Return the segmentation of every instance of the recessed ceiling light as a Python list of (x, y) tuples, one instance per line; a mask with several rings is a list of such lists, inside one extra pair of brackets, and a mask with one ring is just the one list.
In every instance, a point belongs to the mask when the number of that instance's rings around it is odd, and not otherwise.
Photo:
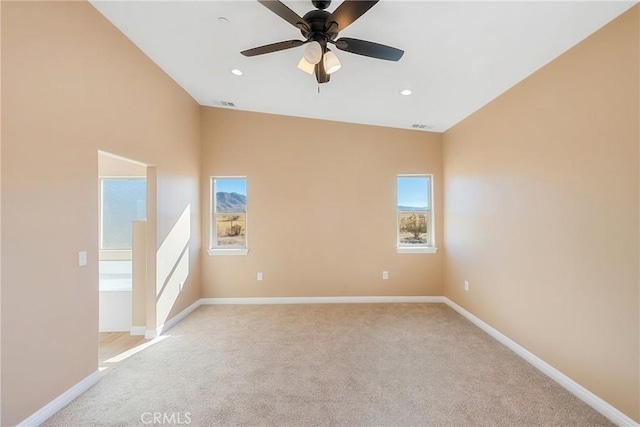
[(404, 96), (407, 96), (412, 94), (412, 91), (409, 89), (404, 89), (403, 91), (402, 89), (399, 93)]
[(230, 70), (232, 74), (236, 75), (237, 76), (242, 76), (243, 74), (244, 73), (240, 70), (235, 68)]
[(221, 16), (219, 18), (218, 16), (218, 21), (222, 23), (227, 23), (231, 22), (225, 17)]

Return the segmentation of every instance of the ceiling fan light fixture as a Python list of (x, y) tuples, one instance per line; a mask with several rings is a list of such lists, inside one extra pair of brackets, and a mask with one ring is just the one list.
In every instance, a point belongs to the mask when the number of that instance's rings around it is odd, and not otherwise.
[(311, 41), (305, 49), (304, 54), (304, 59), (309, 63), (314, 65), (319, 63), (322, 59), (323, 49), (319, 42), (315, 41)]
[(257, 0), (260, 4), (299, 30), (303, 36), (303, 40), (297, 39), (281, 41), (241, 51), (242, 56), (250, 57), (277, 52), (306, 45), (303, 54), (303, 58), (298, 64), (298, 68), (310, 74), (315, 74), (317, 84), (328, 83), (330, 75), (341, 68), (340, 60), (326, 47), (329, 42), (337, 49), (358, 55), (389, 61), (399, 61), (404, 54), (403, 50), (370, 41), (346, 37), (338, 37), (339, 33), (357, 20), (374, 6), (379, 0), (368, 1), (360, 0), (342, 0), (339, 6), (331, 13), (325, 10), (332, 0), (313, 0), (312, 2), (316, 9), (309, 11), (302, 17), (288, 7), (281, 0)]
[(301, 70), (309, 74), (313, 74), (314, 70), (314, 64), (309, 63), (303, 56), (299, 62), (297, 67)]
[(325, 65), (325, 69), (327, 74), (331, 74), (337, 71), (341, 68), (341, 64), (337, 56), (331, 51), (327, 49), (327, 53), (324, 56)]

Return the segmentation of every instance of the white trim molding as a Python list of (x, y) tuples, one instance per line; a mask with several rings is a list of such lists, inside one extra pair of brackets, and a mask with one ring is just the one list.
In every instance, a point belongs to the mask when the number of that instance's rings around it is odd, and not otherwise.
[[(443, 296), (363, 296), (359, 297), (276, 297), (220, 298), (202, 298), (196, 301), (161, 326), (154, 330), (146, 330), (144, 338), (151, 339), (156, 338), (166, 332), (201, 305), (262, 304), (337, 304), (344, 303), (348, 304), (367, 303), (444, 303), (495, 339), (555, 381), (615, 424), (622, 427), (639, 427), (638, 423), (558, 370), (451, 300)], [(100, 371), (95, 371), (16, 426), (21, 427), (27, 427), (38, 426), (98, 382), (100, 378)], [(145, 328), (133, 326), (131, 331), (141, 332)]]
[(570, 378), (506, 336), (457, 304), (446, 297), (442, 297), (447, 305), (478, 327), (549, 377), (615, 424), (622, 427), (637, 427), (640, 425), (616, 408)]
[(145, 330), (144, 337), (145, 339), (150, 340), (157, 338), (159, 336), (159, 332), (163, 329), (162, 328), (158, 328), (154, 330), (153, 329), (149, 329)]
[(132, 250), (123, 250), (103, 249), (99, 249), (99, 261), (125, 261), (132, 260)]
[(211, 256), (244, 256), (248, 254), (248, 248), (213, 248), (208, 250), (207, 249), (207, 254)]
[(130, 335), (135, 336), (141, 336), (145, 335), (146, 329), (146, 327), (144, 326), (131, 326), (130, 333)]
[(199, 307), (202, 303), (202, 299), (199, 299), (186, 308), (176, 315), (154, 330), (147, 329), (144, 334), (146, 339), (154, 339), (165, 333), (179, 322), (189, 314)]
[(99, 371), (97, 370), (67, 390), (43, 407), (17, 425), (17, 427), (33, 427), (38, 426), (43, 423), (49, 418), (66, 406), (79, 396), (98, 382), (101, 376)]
[(164, 323), (159, 329), (158, 336), (166, 332), (178, 323), (189, 314), (198, 308), (202, 304), (200, 298), (176, 315)]
[(398, 254), (424, 254), (422, 253), (432, 254), (436, 253), (438, 248), (431, 246), (418, 246), (414, 247), (406, 246), (400, 246), (396, 248)]
[(253, 304), (334, 304), (344, 303), (348, 304), (367, 303), (444, 303), (444, 297), (440, 296), (362, 296), (358, 297), (255, 297), (233, 298), (203, 298), (200, 300), (202, 305)]

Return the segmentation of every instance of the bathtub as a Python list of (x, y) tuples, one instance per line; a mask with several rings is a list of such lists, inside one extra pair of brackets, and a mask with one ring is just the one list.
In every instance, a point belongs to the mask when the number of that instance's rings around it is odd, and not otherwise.
[(132, 260), (101, 260), (99, 263), (99, 332), (130, 332), (132, 324)]

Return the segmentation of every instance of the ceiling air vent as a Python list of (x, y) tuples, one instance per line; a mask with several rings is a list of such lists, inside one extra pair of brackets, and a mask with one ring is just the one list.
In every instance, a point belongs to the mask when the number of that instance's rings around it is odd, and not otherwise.
[(214, 104), (216, 105), (225, 107), (230, 108), (236, 108), (235, 104), (233, 102), (217, 100), (214, 100)]
[(428, 130), (433, 129), (433, 127), (432, 125), (420, 124), (413, 124), (411, 127), (414, 129), (421, 129)]

